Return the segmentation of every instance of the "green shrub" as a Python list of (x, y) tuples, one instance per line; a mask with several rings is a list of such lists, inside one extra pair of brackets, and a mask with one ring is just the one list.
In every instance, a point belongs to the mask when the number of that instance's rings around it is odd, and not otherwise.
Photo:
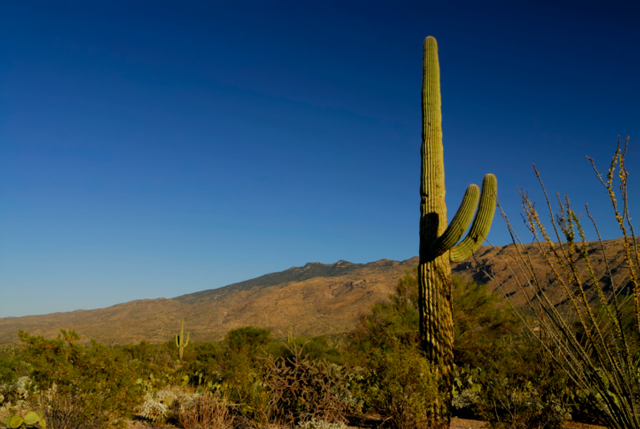
[(455, 339), (454, 344), (454, 357), (456, 365), (461, 366), (480, 367), (487, 371), (494, 369), (498, 371), (503, 369), (518, 351), (524, 339), (522, 335), (523, 326), (514, 311), (506, 305), (498, 293), (492, 293), (488, 291), (487, 285), (480, 285), (474, 282), (465, 282), (453, 276), (453, 310)]
[[(452, 277), (455, 339), (454, 344), (454, 360), (457, 365), (462, 366), (466, 364), (472, 367), (504, 366), (502, 359), (508, 359), (513, 347), (505, 347), (505, 340), (510, 340), (514, 347), (520, 338), (523, 327), (516, 314), (504, 305), (498, 294), (489, 292), (486, 285), (479, 285), (474, 282), (467, 283), (457, 277)], [(372, 305), (370, 313), (361, 316), (357, 328), (350, 336), (351, 347), (368, 356), (384, 350), (391, 350), (397, 347), (412, 347), (419, 344), (417, 267), (413, 272), (407, 271), (397, 284), (394, 293), (389, 296), (388, 301)]]
[(248, 326), (229, 331), (225, 336), (224, 343), (232, 352), (237, 353), (243, 352), (247, 354), (253, 361), (260, 348), (264, 348), (272, 339), (270, 330)]
[(480, 416), (489, 421), (491, 428), (528, 429), (563, 429), (563, 421), (571, 419), (570, 406), (562, 401), (562, 399), (543, 391), (535, 386), (531, 381), (514, 380), (504, 377), (491, 377), (484, 380), (484, 393), (480, 407)]
[[(143, 391), (140, 385), (136, 384), (137, 374), (124, 357), (112, 349), (93, 341), (90, 347), (83, 347), (77, 344), (79, 337), (75, 332), (62, 330), (57, 339), (47, 340), (40, 336), (32, 336), (22, 331), (18, 335), (24, 344), (23, 357), (33, 368), (31, 376), (35, 384), (41, 392), (53, 392), (65, 405), (72, 406), (82, 410), (79, 419), (103, 415), (108, 416), (112, 423), (117, 423), (132, 412), (134, 407), (141, 402)], [(47, 399), (43, 393), (43, 400)]]
[(428, 410), (439, 400), (438, 391), (438, 381), (433, 370), (428, 362), (416, 347), (403, 347), (384, 354), (373, 369), (375, 375), (367, 394), (370, 405), (382, 415), (388, 419), (392, 427), (399, 429), (412, 429), (418, 427), (423, 427), (429, 422)]
[(28, 365), (21, 359), (17, 349), (13, 348), (0, 348), (0, 384), (11, 384), (20, 377), (28, 375), (29, 371)]

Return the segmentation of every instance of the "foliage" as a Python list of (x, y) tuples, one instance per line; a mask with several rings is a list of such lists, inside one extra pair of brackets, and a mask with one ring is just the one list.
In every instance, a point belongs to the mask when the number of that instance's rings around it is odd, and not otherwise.
[(330, 423), (319, 419), (313, 418), (305, 421), (300, 421), (295, 428), (300, 429), (346, 429), (347, 427), (344, 422), (338, 422)]
[(12, 382), (0, 384), (0, 417), (4, 418), (8, 415), (12, 415), (18, 413), (24, 413), (31, 410), (32, 397), (31, 397), (35, 390), (31, 378), (27, 376), (22, 376)]
[(484, 393), (480, 407), (480, 416), (489, 422), (493, 428), (525, 429), (560, 429), (564, 428), (563, 421), (571, 419), (570, 408), (561, 399), (542, 394), (541, 390), (530, 381), (518, 382), (505, 377), (496, 376), (485, 379), (484, 384)]
[[(521, 337), (522, 325), (516, 314), (509, 307), (505, 307), (498, 294), (489, 292), (486, 285), (479, 285), (474, 282), (467, 283), (457, 277), (452, 277), (453, 312), (455, 329), (454, 360), (457, 366), (488, 367), (504, 368), (505, 360), (512, 359)], [(418, 319), (418, 284), (417, 269), (413, 273), (408, 271), (398, 280), (394, 293), (390, 295), (388, 301), (374, 304), (370, 313), (361, 316), (357, 328), (350, 336), (351, 345), (360, 353), (371, 357), (382, 351), (391, 350), (397, 347), (410, 347), (419, 344)]]
[(253, 358), (260, 348), (265, 346), (272, 340), (270, 330), (248, 326), (229, 331), (225, 336), (224, 343), (229, 349), (235, 353), (243, 351), (249, 354)]
[(17, 349), (13, 348), (0, 348), (0, 384), (10, 384), (22, 376), (27, 376), (29, 371), (28, 365), (21, 359)]
[(348, 375), (350, 371), (346, 368), (323, 360), (313, 359), (303, 354), (304, 346), (299, 346), (295, 343), (287, 347), (290, 352), (288, 356), (275, 359), (271, 356), (267, 360), (267, 374), (265, 378), (267, 385), (273, 396), (271, 412), (273, 417), (285, 420), (296, 421), (305, 421), (311, 418), (318, 418), (329, 423), (345, 421), (345, 412), (348, 407), (344, 399), (349, 396)]
[[(591, 160), (596, 176), (604, 187), (611, 202), (615, 218), (622, 235), (624, 267), (615, 275), (607, 257), (606, 247), (601, 239), (595, 222), (586, 205), (586, 215), (591, 221), (598, 236), (598, 256), (605, 261), (605, 272), (595, 273), (593, 250), (589, 248), (579, 216), (571, 207), (568, 197), (563, 200), (558, 196), (559, 209), (554, 212), (538, 171), (534, 169), (542, 187), (551, 217), (549, 233), (533, 201), (522, 191), (525, 224), (532, 235), (535, 250), (542, 255), (555, 281), (562, 290), (567, 304), (562, 312), (553, 303), (545, 289), (545, 285), (532, 267), (525, 248), (503, 213), (513, 239), (517, 253), (512, 264), (520, 268), (525, 277), (520, 279), (521, 292), (528, 298), (529, 307), (536, 320), (526, 325), (531, 335), (572, 381), (580, 395), (591, 403), (591, 408), (600, 412), (608, 428), (640, 428), (640, 358), (638, 343), (640, 335), (640, 283), (637, 275), (640, 265), (638, 244), (629, 215), (627, 193), (627, 174), (624, 158), (626, 151), (619, 144), (605, 177), (600, 174)], [(624, 295), (632, 296), (634, 321), (630, 323), (625, 313), (628, 298)]]
[(227, 429), (232, 427), (233, 418), (226, 400), (218, 393), (205, 392), (207, 393), (193, 395), (184, 403), (180, 406), (178, 419), (181, 426), (185, 429), (195, 429), (206, 428)]
[(106, 410), (99, 408), (92, 407), (90, 412), (87, 407), (87, 396), (85, 392), (81, 391), (74, 393), (60, 391), (55, 387), (53, 387), (38, 398), (43, 410), (44, 419), (47, 423), (47, 429), (97, 429), (107, 427), (109, 424), (110, 416)]
[(454, 360), (457, 366), (467, 365), (488, 370), (502, 371), (507, 364), (517, 356), (517, 349), (522, 346), (522, 335), (523, 326), (516, 314), (510, 307), (505, 305), (498, 293), (489, 293), (486, 284), (480, 285), (474, 282), (464, 282), (458, 278), (453, 277), (454, 328), (455, 332), (454, 351)]
[(117, 423), (119, 419), (129, 415), (131, 411), (142, 399), (142, 389), (136, 382), (137, 374), (117, 352), (92, 340), (91, 347), (83, 347), (77, 344), (79, 337), (75, 332), (62, 330), (57, 339), (47, 340), (40, 336), (32, 336), (22, 331), (18, 334), (24, 344), (23, 357), (32, 367), (32, 379), (40, 391), (55, 391), (54, 397), (59, 399), (64, 406), (73, 406), (81, 410), (78, 419), (91, 419), (91, 416), (107, 415)]
[(142, 417), (153, 424), (177, 423), (179, 419), (179, 415), (181, 407), (192, 399), (193, 393), (183, 386), (172, 386), (170, 387), (165, 387), (161, 389), (147, 392), (144, 399), (144, 403), (139, 408), (139, 412)]
[(400, 347), (395, 350), (386, 353), (376, 362), (376, 366), (372, 369), (375, 376), (367, 393), (368, 401), (373, 408), (388, 418), (392, 427), (399, 429), (410, 429), (427, 425), (430, 420), (428, 410), (432, 409), (434, 404), (440, 401), (438, 380), (435, 372), (430, 364), (416, 347)]

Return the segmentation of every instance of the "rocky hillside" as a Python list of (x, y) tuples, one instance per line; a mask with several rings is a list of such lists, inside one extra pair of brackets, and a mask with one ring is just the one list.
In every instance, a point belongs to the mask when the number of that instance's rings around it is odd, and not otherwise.
[[(85, 339), (93, 338), (102, 343), (115, 344), (136, 343), (144, 339), (153, 342), (164, 342), (173, 338), (183, 318), (193, 341), (219, 340), (231, 329), (251, 325), (270, 329), (275, 337), (285, 337), (291, 325), (296, 336), (308, 336), (346, 332), (354, 328), (359, 314), (367, 311), (373, 303), (386, 299), (399, 279), (408, 270), (414, 270), (419, 258), (415, 257), (403, 262), (384, 260), (358, 265), (343, 260), (332, 264), (312, 263), (216, 289), (202, 291), (169, 299), (137, 300), (97, 310), (78, 310), (73, 312), (0, 319), (0, 344), (17, 343), (19, 329), (47, 337), (55, 337), (62, 328), (75, 330)], [(452, 267), (453, 273), (465, 279), (485, 283), (489, 281), (488, 273), (502, 286), (505, 293), (520, 304), (525, 302), (524, 294), (530, 287), (519, 288), (516, 279), (526, 285), (518, 265), (514, 261), (514, 245), (499, 247), (481, 247), (473, 258)], [(564, 298), (554, 276), (546, 269), (539, 254), (529, 245), (534, 272), (558, 305), (562, 303)], [(625, 282), (624, 257), (620, 239), (604, 243), (616, 282)], [(589, 249), (597, 272), (604, 273), (604, 260), (596, 243), (591, 243)], [(601, 276), (605, 288), (610, 287), (607, 276)], [(496, 283), (489, 283), (491, 291), (496, 289)]]

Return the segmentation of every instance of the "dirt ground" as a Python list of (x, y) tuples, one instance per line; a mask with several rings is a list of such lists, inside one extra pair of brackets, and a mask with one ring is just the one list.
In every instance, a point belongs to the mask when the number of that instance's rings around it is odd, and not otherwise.
[[(482, 421), (474, 420), (470, 420), (457, 418), (453, 418), (451, 422), (450, 429), (488, 429), (489, 427), (488, 423)], [(573, 422), (565, 422), (565, 429), (606, 429), (602, 426), (590, 425), (581, 423)]]
[[(481, 421), (456, 418), (453, 418), (451, 422), (450, 429), (489, 429), (488, 423)], [(150, 428), (157, 429), (177, 429), (173, 426), (150, 426), (138, 421), (131, 421), (127, 429), (146, 429)], [(576, 422), (565, 422), (565, 429), (606, 429), (602, 426), (590, 425)], [(358, 429), (360, 428), (350, 427), (347, 429)]]

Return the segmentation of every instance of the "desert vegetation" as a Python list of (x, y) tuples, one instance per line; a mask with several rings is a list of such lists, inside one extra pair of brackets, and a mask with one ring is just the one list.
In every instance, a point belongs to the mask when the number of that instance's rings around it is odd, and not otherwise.
[[(192, 342), (181, 350), (172, 336), (164, 344), (141, 343), (109, 347), (94, 342), (82, 347), (75, 332), (62, 331), (56, 340), (20, 333), (21, 347), (3, 349), (0, 357), (0, 415), (6, 427), (91, 428), (123, 427), (133, 419), (150, 426), (173, 425), (187, 429), (207, 427), (260, 427), (275, 424), (282, 427), (339, 428), (348, 425), (397, 428), (426, 427), (430, 407), (439, 397), (437, 373), (420, 350), (417, 270), (402, 277), (388, 300), (374, 305), (369, 312), (360, 316), (357, 329), (343, 335), (327, 337), (273, 339), (269, 330), (250, 326), (230, 331), (222, 342)], [(453, 415), (489, 421), (494, 427), (561, 427), (562, 421), (577, 416), (588, 421), (601, 422), (602, 411), (587, 400), (587, 395), (538, 344), (538, 339), (528, 335), (524, 321), (496, 294), (489, 293), (486, 286), (453, 279), (453, 293), (455, 329)]]

